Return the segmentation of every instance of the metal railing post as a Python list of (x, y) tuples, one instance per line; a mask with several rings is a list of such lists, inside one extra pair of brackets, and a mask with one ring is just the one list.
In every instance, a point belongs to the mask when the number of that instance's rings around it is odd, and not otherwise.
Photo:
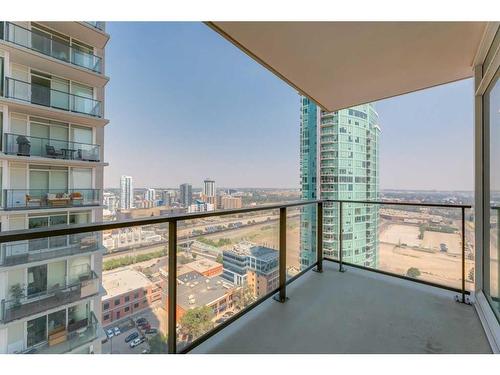
[(339, 272), (345, 272), (345, 270), (343, 266), (343, 202), (339, 200), (339, 230), (338, 235), (339, 247), (338, 245), (339, 253)]
[(287, 211), (286, 207), (281, 207), (279, 214), (279, 295), (274, 297), (274, 299), (282, 303), (286, 301), (287, 297), (286, 296), (286, 235), (287, 215)]
[(317, 203), (317, 228), (316, 241), (316, 245), (317, 255), (316, 253), (317, 261), (317, 268), (314, 270), (319, 273), (323, 272), (323, 204), (321, 201)]
[(176, 329), (176, 322), (177, 316), (176, 312), (177, 276), (177, 271), (176, 267), (177, 259), (177, 221), (173, 221), (169, 222), (168, 254), (168, 293), (167, 297), (168, 301), (168, 350), (169, 354), (176, 354), (176, 342), (177, 338)]
[(469, 299), (466, 297), (465, 284), (465, 227), (465, 207), (461, 207), (461, 239), (462, 243), (461, 254), (461, 279), (462, 277), (461, 284), (461, 297), (456, 296), (455, 299), (458, 303), (459, 302), (466, 304), (471, 304)]

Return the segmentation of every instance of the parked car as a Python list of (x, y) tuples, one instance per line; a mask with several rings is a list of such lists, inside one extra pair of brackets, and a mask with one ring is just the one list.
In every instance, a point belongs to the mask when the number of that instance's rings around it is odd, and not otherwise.
[(117, 336), (121, 334), (121, 331), (119, 327), (114, 327), (114, 335)]
[(139, 326), (140, 329), (144, 331), (151, 329), (151, 325), (149, 323), (145, 323), (145, 324)]
[(139, 325), (143, 323), (147, 322), (146, 318), (141, 317), (136, 320), (136, 324)]
[(152, 328), (148, 329), (144, 332), (147, 334), (157, 334), (158, 332), (159, 331), (155, 328)]
[(139, 338), (134, 339), (129, 345), (131, 349), (132, 348), (133, 348), (139, 345), (145, 341), (145, 338), (143, 337)]
[(125, 342), (127, 343), (137, 338), (138, 338), (139, 334), (138, 332), (134, 332), (132, 333), (125, 338)]
[(150, 350), (148, 349), (144, 349), (142, 352), (142, 354), (149, 354), (150, 352)]
[(114, 335), (114, 331), (111, 329), (107, 329), (106, 333), (108, 338), (112, 338)]

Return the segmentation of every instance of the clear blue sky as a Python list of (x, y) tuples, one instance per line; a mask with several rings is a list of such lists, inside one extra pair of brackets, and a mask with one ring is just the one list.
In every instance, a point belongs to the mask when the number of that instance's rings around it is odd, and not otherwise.
[[(295, 91), (201, 23), (109, 23), (106, 29), (112, 35), (106, 50), (106, 72), (111, 78), (106, 94), (106, 116), (111, 120), (105, 131), (105, 159), (110, 165), (105, 168), (105, 187), (118, 187), (121, 174), (133, 175), (135, 187), (157, 186), (174, 187), (185, 181), (199, 187), (206, 176), (214, 178), (218, 186), (245, 187), (299, 187), (299, 97)], [(382, 130), (380, 153), (382, 188), (434, 189), (471, 189), (472, 182), (472, 84), (469, 80), (377, 103)]]

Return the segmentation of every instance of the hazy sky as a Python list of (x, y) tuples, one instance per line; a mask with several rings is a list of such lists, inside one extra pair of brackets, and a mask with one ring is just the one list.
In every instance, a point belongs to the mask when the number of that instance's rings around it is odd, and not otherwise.
[[(299, 97), (295, 91), (201, 23), (110, 23), (106, 30), (112, 35), (106, 50), (106, 72), (111, 78), (106, 94), (106, 116), (111, 122), (106, 127), (105, 159), (110, 165), (105, 168), (105, 187), (118, 187), (121, 174), (133, 175), (135, 187), (175, 187), (186, 181), (200, 187), (204, 177), (214, 178), (218, 186), (245, 187), (299, 187)], [(380, 164), (381, 188), (436, 189), (472, 189), (472, 84), (469, 80), (376, 103), (382, 129), (380, 145)]]

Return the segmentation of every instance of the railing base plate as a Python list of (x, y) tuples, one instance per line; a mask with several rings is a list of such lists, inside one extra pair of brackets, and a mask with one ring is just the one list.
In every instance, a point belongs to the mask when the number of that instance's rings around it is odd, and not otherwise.
[(290, 299), (287, 297), (285, 297), (285, 300), (282, 300), (279, 295), (280, 294), (277, 294), (272, 297), (273, 299), (274, 300), (281, 303), (285, 303), (285, 302)]
[(461, 298), (463, 297), (459, 295), (455, 295), (454, 299), (456, 302), (461, 303), (468, 305), (472, 305), (472, 301), (471, 301), (469, 296), (465, 296), (465, 298)]
[(323, 270), (316, 267), (317, 268), (314, 268), (311, 270), (317, 273), (323, 273)]

